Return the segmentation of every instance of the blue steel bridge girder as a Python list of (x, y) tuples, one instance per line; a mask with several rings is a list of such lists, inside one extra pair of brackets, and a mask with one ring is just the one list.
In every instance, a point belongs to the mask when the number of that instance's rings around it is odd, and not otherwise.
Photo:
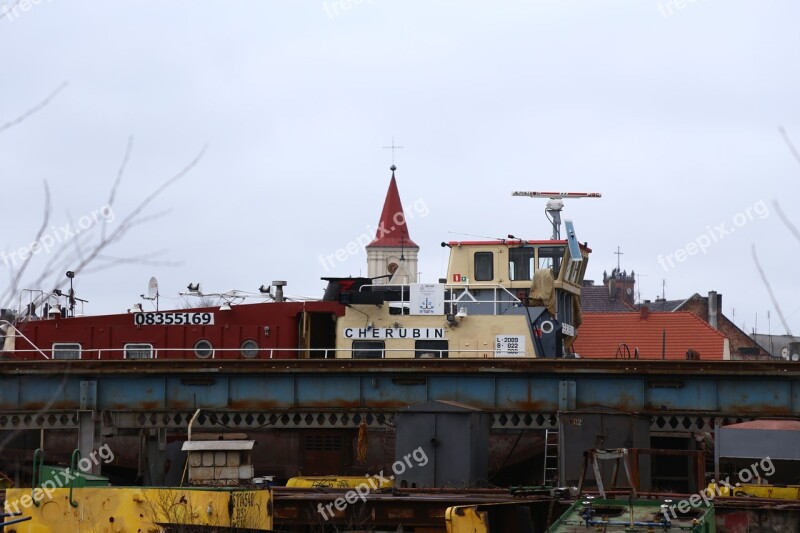
[(372, 360), (296, 360), (238, 361), (209, 360), (179, 363), (174, 361), (90, 361), (0, 362), (0, 412), (42, 417), (53, 413), (83, 410), (138, 413), (191, 411), (197, 408), (214, 411), (249, 412), (325, 411), (340, 412), (391, 412), (406, 406), (433, 400), (457, 401), (494, 413), (543, 413), (600, 408), (664, 416), (694, 414), (748, 417), (796, 417), (800, 412), (800, 365), (787, 363), (629, 361), (543, 360), (426, 360)]

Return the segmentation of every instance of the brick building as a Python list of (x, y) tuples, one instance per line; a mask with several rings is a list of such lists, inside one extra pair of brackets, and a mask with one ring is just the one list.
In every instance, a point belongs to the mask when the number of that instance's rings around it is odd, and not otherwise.
[[(584, 323), (579, 333), (583, 334), (586, 321), (591, 321), (595, 314), (640, 313), (645, 308), (651, 314), (688, 312), (722, 334), (728, 341), (729, 358), (734, 360), (753, 359), (772, 359), (770, 353), (761, 346), (722, 313), (722, 295), (710, 290), (707, 297), (696, 293), (684, 300), (674, 300), (658, 299), (654, 301), (646, 300), (640, 303), (635, 304), (635, 274), (613, 269), (610, 276), (604, 272), (602, 286), (594, 285), (594, 281), (586, 280), (582, 289), (581, 299)], [(638, 322), (631, 321), (628, 327), (637, 327)]]

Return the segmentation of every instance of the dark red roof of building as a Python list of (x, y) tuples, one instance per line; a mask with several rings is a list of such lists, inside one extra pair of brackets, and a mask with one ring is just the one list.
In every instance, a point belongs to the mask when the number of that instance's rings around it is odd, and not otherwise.
[(394, 173), (393, 172), (376, 233), (376, 237), (367, 247), (397, 247), (420, 248), (411, 240)]
[(617, 312), (635, 312), (634, 307), (618, 296), (611, 297), (609, 287), (605, 285), (588, 285), (584, 284), (581, 288), (581, 307), (584, 313)]
[(700, 360), (721, 360), (725, 358), (726, 338), (721, 332), (713, 328), (697, 316), (689, 312), (615, 312), (613, 313), (585, 313), (574, 346), (575, 352), (585, 358), (614, 358), (620, 345), (626, 343), (633, 357), (634, 351), (638, 347), (640, 359), (662, 359), (662, 333), (666, 331), (665, 358), (671, 360), (687, 359), (686, 354), (689, 349), (699, 353)]

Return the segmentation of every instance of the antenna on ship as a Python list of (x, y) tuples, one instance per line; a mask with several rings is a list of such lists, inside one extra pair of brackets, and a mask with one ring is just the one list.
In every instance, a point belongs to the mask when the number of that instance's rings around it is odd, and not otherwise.
[(143, 294), (139, 296), (145, 300), (155, 301), (156, 311), (158, 311), (159, 303), (158, 301), (159, 297), (159, 291), (158, 282), (156, 277), (151, 277), (149, 281), (148, 286), (147, 297)]
[(517, 191), (514, 191), (511, 196), (520, 196), (536, 198), (548, 198), (546, 209), (552, 224), (553, 228), (552, 240), (561, 240), (560, 234), (561, 232), (561, 212), (563, 208), (563, 198), (601, 198), (601, 193), (562, 192)]

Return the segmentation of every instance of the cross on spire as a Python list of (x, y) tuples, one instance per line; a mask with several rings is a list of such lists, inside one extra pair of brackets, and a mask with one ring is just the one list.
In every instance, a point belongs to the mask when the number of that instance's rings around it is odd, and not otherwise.
[(389, 146), (384, 146), (381, 148), (386, 149), (391, 149), (392, 151), (392, 166), (394, 166), (395, 162), (395, 150), (398, 149), (402, 149), (405, 147), (395, 145), (394, 137), (392, 135), (392, 144)]
[(617, 251), (612, 253), (618, 256), (617, 261), (618, 261), (617, 270), (618, 272), (622, 271), (620, 269), (620, 263), (621, 255), (624, 255), (624, 253), (620, 251), (620, 247), (618, 245)]

